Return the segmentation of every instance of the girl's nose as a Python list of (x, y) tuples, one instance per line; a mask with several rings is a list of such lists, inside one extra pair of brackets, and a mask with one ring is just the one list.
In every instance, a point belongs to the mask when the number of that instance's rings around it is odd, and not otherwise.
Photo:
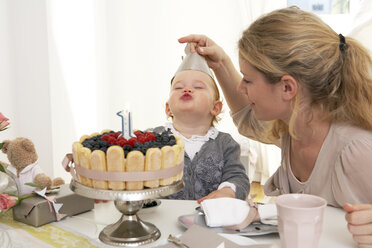
[(190, 93), (191, 91), (191, 89), (186, 87), (186, 88), (183, 89), (183, 93), (184, 92)]

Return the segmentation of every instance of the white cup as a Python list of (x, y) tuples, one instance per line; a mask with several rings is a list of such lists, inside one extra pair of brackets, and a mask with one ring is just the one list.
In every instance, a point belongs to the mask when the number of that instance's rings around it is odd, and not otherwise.
[(322, 230), (323, 216), (324, 210), (327, 204), (326, 200), (317, 196), (306, 194), (285, 194), (277, 197), (276, 202), (278, 217), (278, 228), (282, 247), (289, 248), (314, 248), (318, 246), (320, 235)]

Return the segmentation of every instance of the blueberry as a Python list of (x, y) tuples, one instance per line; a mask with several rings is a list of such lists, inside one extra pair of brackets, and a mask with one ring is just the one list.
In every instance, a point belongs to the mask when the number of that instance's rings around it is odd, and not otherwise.
[(99, 140), (98, 143), (101, 147), (108, 147), (108, 143), (107, 142), (103, 140)]
[(170, 146), (176, 145), (176, 140), (170, 140), (168, 143), (169, 147)]
[(86, 145), (85, 146), (85, 147), (91, 149), (92, 151), (92, 146), (88, 144)]
[(129, 145), (124, 145), (123, 149), (125, 150), (123, 151), (131, 151), (132, 149), (133, 148)]
[(139, 148), (143, 147), (143, 144), (139, 142), (137, 142), (134, 144), (134, 148)]
[(169, 136), (162, 136), (161, 141), (162, 144), (164, 144), (168, 143), (170, 139), (169, 140)]

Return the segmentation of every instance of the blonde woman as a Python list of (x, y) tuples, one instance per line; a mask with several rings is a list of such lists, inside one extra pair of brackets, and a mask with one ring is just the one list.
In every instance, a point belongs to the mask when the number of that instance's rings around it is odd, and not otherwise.
[[(331, 206), (340, 207), (348, 203), (372, 203), (372, 182), (369, 178), (372, 173), (372, 61), (366, 49), (353, 39), (336, 33), (315, 15), (294, 7), (274, 11), (258, 19), (243, 33), (239, 43), (239, 62), (241, 75), (236, 70), (224, 50), (207, 37), (202, 35), (189, 35), (178, 40), (182, 42), (192, 43), (197, 52), (206, 58), (209, 66), (213, 69), (221, 87), (231, 111), (233, 119), (240, 133), (248, 137), (264, 143), (275, 144), (282, 149), (282, 164), (265, 185), (265, 194), (272, 195), (300, 192), (317, 195), (326, 199)], [(354, 238), (362, 248), (366, 244), (372, 245), (372, 228), (363, 223), (365, 232), (353, 231)], [(358, 212), (358, 207), (353, 208), (347, 204), (346, 209)]]

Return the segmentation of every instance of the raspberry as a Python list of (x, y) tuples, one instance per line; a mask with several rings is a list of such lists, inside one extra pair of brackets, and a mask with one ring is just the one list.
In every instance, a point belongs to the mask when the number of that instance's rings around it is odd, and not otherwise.
[(110, 136), (107, 134), (104, 135), (100, 138), (105, 141), (108, 141)]
[(107, 134), (112, 137), (116, 138), (115, 135), (115, 133), (114, 132)]
[(128, 141), (127, 140), (123, 138), (124, 139), (119, 139), (117, 140), (117, 144), (121, 146), (122, 147), (123, 147), (128, 144)]
[(128, 140), (128, 144), (132, 147), (134, 147), (134, 144), (137, 143), (137, 138), (133, 137)]
[(133, 133), (138, 137), (142, 136), (144, 134), (140, 131), (138, 130)]
[(107, 141), (109, 144), (114, 145), (116, 144), (116, 138), (112, 136), (111, 135)]
[(115, 132), (114, 135), (115, 138), (118, 138), (119, 135), (121, 135), (121, 132), (119, 131), (117, 132)]
[(146, 136), (140, 135), (142, 136), (137, 137), (137, 140), (138, 142), (143, 144), (144, 143), (147, 141), (145, 137)]

